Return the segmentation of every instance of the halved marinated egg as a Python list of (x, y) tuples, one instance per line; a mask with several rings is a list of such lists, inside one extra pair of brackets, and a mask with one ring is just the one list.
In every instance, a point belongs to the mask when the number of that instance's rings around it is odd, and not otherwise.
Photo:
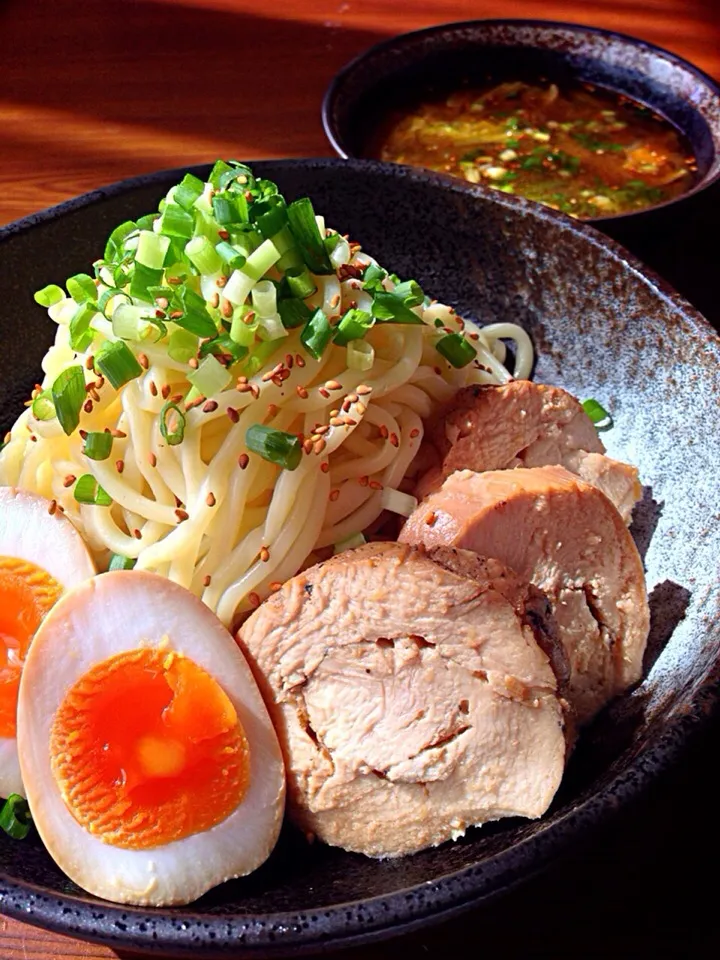
[(28, 649), (39, 624), (63, 593), (95, 574), (95, 569), (86, 545), (69, 520), (53, 507), (51, 502), (39, 496), (9, 487), (0, 487), (0, 796), (6, 797), (14, 793), (24, 795), (17, 753), (16, 714), (20, 678)]
[(18, 742), (22, 772), (33, 820), (50, 854), (71, 879), (93, 894), (123, 903), (158, 905), (188, 903), (216, 884), (251, 872), (267, 858), (276, 843), (284, 808), (285, 783), (283, 762), (275, 732), (249, 667), (231, 635), (209, 609), (189, 591), (153, 573), (120, 570), (98, 576), (61, 598), (38, 630), (25, 665), (18, 704)]

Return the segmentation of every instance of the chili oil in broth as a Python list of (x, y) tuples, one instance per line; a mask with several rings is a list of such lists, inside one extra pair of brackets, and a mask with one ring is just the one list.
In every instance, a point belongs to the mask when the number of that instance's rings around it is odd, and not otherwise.
[(637, 210), (676, 198), (691, 189), (698, 169), (692, 149), (672, 124), (647, 108), (620, 95), (585, 84), (528, 83), (519, 81), (501, 83), (485, 89), (466, 88), (392, 112), (383, 125), (370, 151), (382, 160), (412, 165), (452, 174), (474, 183), (480, 182), (507, 193), (516, 193), (580, 218), (610, 216)]

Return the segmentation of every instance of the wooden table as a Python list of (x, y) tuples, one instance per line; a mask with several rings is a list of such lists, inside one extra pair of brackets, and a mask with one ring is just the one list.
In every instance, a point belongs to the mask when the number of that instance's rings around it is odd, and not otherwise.
[[(583, 22), (638, 35), (688, 58), (714, 76), (720, 76), (720, 19), (716, 0), (317, 0), (274, 0), (273, 4), (249, 0), (3, 0), (0, 6), (0, 223), (5, 223), (95, 187), (142, 172), (230, 156), (244, 159), (331, 154), (320, 124), (320, 99), (333, 74), (350, 58), (388, 35), (441, 22), (482, 17), (532, 17)], [(682, 765), (658, 787), (657, 801), (627, 814), (566, 863), (492, 907), (393, 945), (359, 948), (343, 956), (383, 960), (401, 952), (440, 958), (476, 949), (501, 948), (504, 957), (688, 956), (711, 943), (704, 912), (715, 907), (697, 873), (706, 856), (714, 868), (720, 845), (695, 819), (685, 822), (684, 782), (691, 791), (702, 779), (709, 741), (718, 744), (717, 730), (709, 730)], [(43, 960), (117, 957), (121, 954), (0, 918), (0, 960)], [(662, 844), (653, 849), (652, 837), (663, 837)]]

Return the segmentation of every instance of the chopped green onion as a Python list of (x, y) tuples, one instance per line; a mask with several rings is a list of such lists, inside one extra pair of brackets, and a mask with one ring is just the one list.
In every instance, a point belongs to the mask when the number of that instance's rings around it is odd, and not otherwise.
[(278, 302), (278, 311), (284, 326), (289, 329), (301, 326), (307, 322), (312, 315), (312, 311), (302, 300), (294, 298), (283, 299)]
[(283, 325), (279, 316), (276, 314), (273, 316), (260, 318), (258, 333), (263, 340), (268, 341), (277, 340), (287, 336), (287, 331)]
[(233, 245), (226, 241), (222, 241), (215, 246), (215, 250), (227, 270), (235, 270), (241, 268), (246, 263), (246, 257), (236, 249)]
[(367, 267), (363, 276), (363, 288), (370, 292), (384, 291), (383, 280), (388, 276), (387, 271), (372, 262)]
[(108, 572), (118, 570), (129, 570), (134, 568), (137, 560), (117, 553), (112, 553), (108, 567)]
[(66, 434), (70, 436), (79, 424), (80, 412), (86, 398), (84, 371), (78, 364), (67, 368), (60, 373), (53, 383), (51, 390), (53, 402), (59, 422)]
[(292, 297), (304, 299), (312, 295), (317, 289), (317, 285), (310, 273), (306, 265), (296, 268), (288, 268), (285, 272), (285, 277), (289, 291)]
[(97, 288), (94, 280), (86, 274), (81, 273), (69, 278), (66, 283), (67, 289), (70, 296), (74, 299), (76, 303), (81, 304), (87, 301), (95, 301), (97, 298)]
[(105, 506), (109, 506), (113, 503), (112, 499), (97, 481), (92, 474), (85, 474), (78, 479), (75, 485), (74, 492), (74, 497), (76, 501), (82, 504)]
[(317, 224), (312, 204), (309, 198), (301, 198), (290, 204), (287, 208), (288, 221), (304, 261), (313, 274), (330, 274), (335, 272), (330, 260)]
[(142, 368), (135, 356), (124, 341), (106, 341), (95, 355), (95, 366), (107, 379), (116, 390), (126, 383), (142, 374)]
[(477, 353), (475, 349), (465, 337), (458, 333), (451, 333), (439, 339), (436, 344), (436, 350), (456, 368), (462, 368), (476, 358)]
[(594, 398), (592, 398), (582, 401), (582, 406), (589, 418), (599, 431), (611, 429), (613, 425), (613, 419), (610, 413)]
[(397, 284), (392, 292), (403, 300), (406, 306), (411, 307), (422, 305), (425, 297), (424, 293), (418, 283), (414, 280), (410, 280)]
[(254, 424), (247, 429), (245, 440), (248, 450), (257, 453), (268, 461), (291, 471), (297, 469), (302, 457), (302, 448), (298, 436), (260, 424)]
[(403, 299), (394, 292), (388, 292), (380, 289), (375, 292), (372, 305), (372, 315), (381, 322), (391, 322), (407, 324), (423, 324), (423, 320), (407, 305)]
[(229, 228), (230, 240), (231, 245), (236, 248), (242, 254), (247, 257), (251, 253), (261, 244), (262, 238), (258, 231), (249, 225), (234, 225)]
[(116, 307), (112, 316), (112, 326), (114, 335), (120, 339), (134, 341), (139, 341), (145, 339), (157, 318), (148, 318), (148, 307), (140, 307), (130, 303), (123, 302)]
[(232, 194), (216, 194), (212, 199), (213, 214), (219, 224), (224, 225), (248, 222), (248, 205), (244, 195), (236, 192)]
[(162, 268), (170, 245), (170, 238), (156, 233), (153, 231), (143, 230), (139, 233), (137, 250), (135, 256), (135, 261), (152, 270), (158, 270)]
[(391, 487), (384, 487), (381, 493), (380, 501), (382, 508), (389, 511), (403, 516), (408, 517), (413, 513), (418, 504), (418, 500), (413, 496)]
[(200, 235), (188, 241), (184, 249), (185, 254), (199, 273), (206, 275), (212, 275), (220, 271), (223, 262), (212, 243), (206, 236)]
[(247, 275), (243, 270), (236, 269), (231, 275), (227, 283), (223, 289), (223, 296), (236, 306), (243, 305), (249, 294), (254, 284), (254, 280)]
[(186, 423), (185, 413), (179, 405), (169, 400), (163, 407), (160, 414), (160, 431), (164, 440), (171, 446), (180, 444), (183, 441)]
[(101, 312), (107, 319), (111, 319), (105, 308), (117, 297), (122, 297), (128, 304), (132, 303), (132, 299), (130, 295), (117, 287), (110, 287), (102, 293), (98, 301), (97, 306), (98, 312)]
[(204, 193), (204, 183), (198, 178), (192, 174), (188, 173), (178, 185), (173, 189), (173, 201), (186, 210), (190, 210), (196, 201)]
[(262, 278), (281, 257), (281, 253), (270, 239), (266, 239), (254, 250), (250, 253), (242, 270), (252, 281), (256, 281)]
[(221, 177), (226, 174), (234, 172), (234, 168), (227, 163), (219, 159), (214, 165), (210, 173), (208, 180), (216, 191), (221, 188)]
[[(149, 289), (159, 284), (162, 279), (162, 268), (153, 268), (136, 261), (134, 265), (130, 281), (130, 292), (131, 296), (149, 302), (152, 298), (149, 292)], [(117, 285), (121, 285), (126, 282), (126, 278), (121, 278), (115, 277), (114, 281)]]
[(98, 308), (95, 302), (86, 301), (78, 307), (69, 323), (69, 331), (70, 345), (73, 350), (82, 353), (86, 351), (93, 341), (94, 333), (90, 326), (92, 320), (98, 313)]
[(201, 358), (211, 354), (218, 356), (229, 356), (233, 362), (237, 362), (248, 354), (247, 346), (240, 344), (227, 334), (223, 334), (208, 341), (204, 342), (200, 349), (199, 354)]
[(363, 546), (368, 542), (362, 533), (355, 533), (336, 543), (333, 548), (333, 553), (336, 555), (350, 549), (352, 549)]
[(253, 322), (249, 324), (245, 322), (244, 318), (250, 311), (246, 308), (241, 308), (241, 311), (236, 314), (233, 318), (230, 331), (230, 338), (242, 347), (250, 347), (254, 342), (256, 333), (258, 329), (258, 322)]
[(300, 335), (301, 342), (310, 355), (317, 360), (321, 357), (325, 349), (331, 341), (333, 334), (333, 330), (323, 310), (318, 308), (311, 316), (305, 325)]
[(277, 311), (277, 295), (275, 285), (270, 281), (261, 281), (255, 285), (251, 292), (252, 306), (260, 318), (273, 317)]
[(198, 337), (189, 331), (181, 328), (173, 331), (168, 340), (167, 347), (169, 357), (179, 363), (186, 363), (192, 358), (197, 356), (198, 348), (199, 344)]
[(155, 222), (159, 218), (159, 213), (152, 213), (141, 217), (135, 222), (139, 230), (152, 230)]
[(177, 325), (201, 337), (214, 337), (217, 333), (217, 325), (209, 313), (205, 299), (186, 286), (181, 288), (173, 301), (173, 307), (182, 311), (182, 316), (172, 318)]
[(35, 302), (44, 307), (49, 307), (65, 298), (65, 293), (59, 285), (50, 284), (35, 292), (34, 297)]
[(52, 399), (52, 394), (51, 390), (44, 390), (35, 397), (32, 403), (31, 411), (33, 416), (36, 420), (44, 422), (56, 418), (56, 413), (55, 406)]
[(343, 346), (347, 344), (351, 341), (363, 338), (373, 325), (374, 321), (368, 312), (355, 308), (351, 308), (344, 315), (336, 327), (334, 341), (339, 346)]
[(374, 349), (371, 344), (364, 340), (353, 340), (347, 344), (347, 348), (346, 352), (348, 368), (360, 371), (366, 371), (371, 369), (374, 363), (375, 355)]
[(88, 433), (85, 440), (84, 453), (88, 458), (98, 461), (106, 460), (109, 456), (112, 449), (113, 439), (112, 435), (108, 432), (98, 432), (94, 431)]
[(160, 216), (159, 235), (177, 238), (190, 239), (193, 235), (195, 223), (193, 215), (175, 203), (168, 203)]
[(187, 378), (200, 393), (207, 397), (215, 396), (227, 387), (232, 378), (227, 369), (215, 359), (214, 355), (207, 355), (200, 363), (197, 369), (190, 372)]
[(32, 820), (27, 800), (17, 794), (11, 794), (5, 802), (0, 811), (0, 828), (8, 835), (14, 839), (24, 839), (28, 834)]
[(137, 232), (138, 228), (136, 223), (132, 221), (126, 221), (113, 230), (107, 242), (104, 253), (104, 261), (115, 264), (122, 260), (126, 253), (126, 243), (131, 236)]

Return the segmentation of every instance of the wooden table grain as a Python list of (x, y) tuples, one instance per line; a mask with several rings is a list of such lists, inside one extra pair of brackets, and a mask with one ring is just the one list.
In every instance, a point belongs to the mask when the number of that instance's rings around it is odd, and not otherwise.
[[(124, 0), (0, 0), (0, 225), (114, 180), (161, 168), (208, 161), (220, 156), (248, 159), (332, 154), (320, 123), (320, 99), (333, 74), (350, 58), (388, 35), (441, 22), (484, 17), (531, 17), (582, 22), (637, 35), (686, 57), (712, 75), (720, 77), (720, 21), (718, 0), (343, 0)], [(431, 931), (403, 939), (400, 950), (433, 957), (461, 956), (481, 934), (490, 935), (506, 957), (688, 956), (703, 945), (702, 889), (685, 876), (686, 899), (680, 904), (675, 890), (668, 899), (662, 877), (670, 856), (691, 872), (696, 861), (682, 859), (688, 845), (709, 843), (698, 825), (675, 832), (667, 839), (667, 821), (683, 814), (676, 792), (656, 805), (627, 817), (608, 834), (607, 841), (575, 854), (575, 867), (584, 878), (582, 892), (575, 887), (572, 861), (546, 880), (529, 882), (524, 893), (490, 911), (476, 912)], [(106, 947), (85, 943), (0, 917), (0, 960), (70, 960), (130, 957)], [(624, 889), (650, 888), (651, 904), (640, 919), (614, 897), (606, 877), (622, 869)], [(394, 956), (399, 948), (383, 944), (358, 948), (343, 956), (380, 960)], [(703, 759), (698, 751), (675, 776), (696, 776)], [(555, 916), (549, 896), (572, 905), (573, 918)], [(662, 853), (648, 850), (649, 829), (666, 836)], [(571, 924), (589, 933), (580, 947), (566, 936)], [(614, 925), (627, 922), (628, 933), (602, 928), (609, 914)], [(659, 929), (663, 939), (645, 953)]]

